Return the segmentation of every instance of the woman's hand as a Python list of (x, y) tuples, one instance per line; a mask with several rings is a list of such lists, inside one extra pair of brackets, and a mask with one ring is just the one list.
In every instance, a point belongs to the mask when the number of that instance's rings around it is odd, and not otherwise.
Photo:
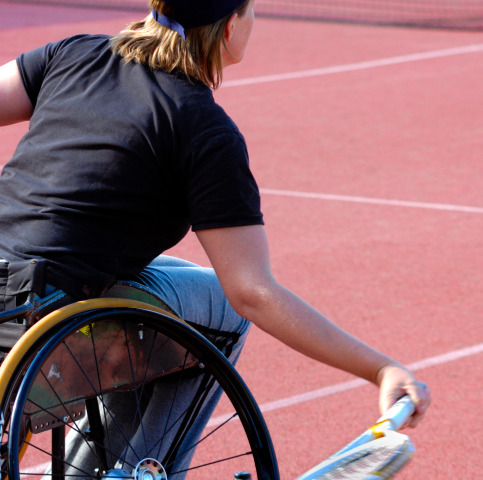
[(380, 388), (379, 404), (382, 414), (401, 397), (408, 394), (415, 405), (415, 412), (402, 427), (415, 427), (420, 422), (431, 402), (431, 396), (427, 387), (423, 384), (417, 381), (413, 374), (405, 368), (399, 365), (387, 365), (380, 370), (377, 376), (377, 383)]

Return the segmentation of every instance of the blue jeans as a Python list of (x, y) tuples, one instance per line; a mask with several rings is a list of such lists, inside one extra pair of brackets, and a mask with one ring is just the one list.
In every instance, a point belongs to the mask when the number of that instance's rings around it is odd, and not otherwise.
[(225, 296), (213, 269), (202, 267), (190, 262), (173, 257), (161, 255), (148, 265), (137, 277), (135, 281), (127, 282), (136, 285), (141, 285), (154, 293), (165, 301), (177, 314), (181, 319), (218, 330), (242, 333), (246, 332), (249, 327), (249, 322), (241, 317), (232, 309)]
[[(149, 265), (133, 280), (126, 282), (136, 286), (140, 286), (156, 294), (174, 310), (182, 319), (213, 329), (241, 334), (239, 340), (230, 353), (229, 360), (235, 365), (248, 334), (250, 323), (235, 312), (228, 302), (213, 270), (174, 257), (160, 256)], [(160, 433), (164, 431), (167, 420), (167, 413), (172, 407), (171, 403), (172, 393), (176, 392), (176, 397), (184, 400), (176, 402), (175, 411), (171, 411), (171, 418), (175, 418), (185, 411), (199, 385), (199, 377), (181, 381), (175, 380), (156, 383), (153, 394), (143, 416), (143, 421), (130, 441), (136, 451), (144, 452), (147, 457), (155, 456), (150, 452), (144, 449), (144, 445), (153, 445), (160, 437)], [(188, 451), (171, 466), (172, 472), (185, 470), (189, 466), (194, 450), (188, 450), (198, 440), (216, 405), (222, 392), (219, 388), (210, 391), (199, 414), (180, 448), (179, 452)], [(107, 401), (118, 423), (130, 423), (135, 409), (133, 394), (116, 393)], [(67, 450), (69, 454), (67, 462), (75, 465), (81, 463), (86, 470), (95, 466), (95, 461), (84, 442), (77, 437), (68, 439), (71, 443)], [(125, 458), (128, 464), (136, 465), (139, 459), (134, 456), (133, 449), (123, 450), (125, 442), (120, 438), (119, 446), (110, 445), (111, 451), (118, 451), (118, 455)], [(164, 442), (157, 460), (162, 461), (171, 442), (171, 438), (176, 432), (172, 428)], [(178, 480), (184, 479), (185, 475), (181, 473), (172, 477)], [(107, 423), (112, 422), (108, 417)]]

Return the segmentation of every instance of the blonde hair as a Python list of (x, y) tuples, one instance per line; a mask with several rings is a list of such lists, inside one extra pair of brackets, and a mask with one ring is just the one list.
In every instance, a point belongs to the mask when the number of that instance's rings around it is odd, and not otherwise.
[[(241, 16), (245, 13), (249, 0), (246, 0), (237, 10), (218, 21), (209, 25), (186, 29), (186, 41), (174, 31), (158, 24), (150, 13), (144, 20), (132, 23), (111, 40), (111, 46), (112, 50), (122, 56), (126, 62), (135, 61), (155, 69), (162, 69), (168, 72), (179, 70), (214, 89), (218, 88), (222, 81), (222, 63), (220, 49), (220, 45), (224, 40), (224, 29), (231, 15), (236, 12)], [(173, 13), (173, 9), (162, 0), (150, 0), (149, 7), (168, 17)]]

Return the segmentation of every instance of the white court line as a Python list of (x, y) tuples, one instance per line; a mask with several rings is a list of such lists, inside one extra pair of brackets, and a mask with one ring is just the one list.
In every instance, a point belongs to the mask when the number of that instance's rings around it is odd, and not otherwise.
[(253, 77), (243, 79), (224, 81), (221, 88), (234, 87), (296, 79), (355, 71), (385, 66), (452, 56), (483, 51), (483, 44), (475, 44), (465, 46), (425, 52), (404, 55), (342, 65), (312, 69), (301, 71), (276, 74)]
[[(345, 391), (354, 389), (370, 383), (361, 379), (355, 379), (355, 380), (344, 382), (313, 391), (260, 405), (260, 408), (263, 413), (295, 405), (312, 400), (324, 397)], [(408, 368), (415, 371), (434, 366), (441, 365), (448, 362), (463, 358), (483, 352), (483, 343), (435, 356), (431, 357), (408, 365)], [(206, 427), (216, 427), (233, 416), (233, 413), (212, 418), (208, 423)], [(30, 467), (26, 467), (28, 473), (39, 474), (44, 472), (50, 467), (50, 463), (46, 463)]]
[(26, 471), (26, 473), (21, 475), (25, 478), (26, 474), (38, 475), (43, 474), (51, 467), (51, 462), (44, 462), (46, 463), (36, 465), (34, 466), (28, 466), (24, 467), (24, 471)]
[[(275, 410), (292, 406), (312, 400), (321, 398), (345, 391), (354, 389), (370, 383), (362, 379), (353, 380), (333, 385), (316, 390), (296, 395), (275, 401), (259, 405), (261, 411), (264, 413)], [(483, 343), (475, 345), (418, 361), (406, 366), (411, 370), (415, 371), (443, 364), (483, 352)], [(227, 414), (212, 418), (208, 423), (207, 427), (214, 427), (219, 425), (230, 418), (234, 414)]]
[(419, 202), (384, 199), (365, 197), (339, 195), (316, 193), (261, 188), (260, 191), (262, 194), (275, 195), (304, 198), (339, 201), (357, 203), (362, 203), (404, 207), (441, 210), (450, 211), (454, 211), (470, 213), (483, 213), (483, 207), (478, 207), (446, 204)]

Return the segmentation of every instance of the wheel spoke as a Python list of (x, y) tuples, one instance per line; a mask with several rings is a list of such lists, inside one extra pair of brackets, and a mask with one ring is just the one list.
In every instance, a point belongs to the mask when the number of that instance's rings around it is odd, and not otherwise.
[[(53, 332), (46, 331), (27, 352), (30, 359), (18, 363), (25, 366), (8, 392), (8, 397), (1, 405), (13, 405), (12, 414), (4, 411), (7, 422), (3, 440), (8, 439), (8, 480), (42, 476), (59, 480), (79, 477), (106, 480), (125, 478), (145, 468), (152, 468), (151, 457), (170, 477), (183, 478), (187, 472), (206, 468), (210, 478), (230, 477), (236, 470), (251, 469), (255, 480), (279, 480), (270, 440), (261, 416), (245, 385), (220, 352), (189, 327), (152, 312), (128, 309), (98, 310), (67, 320)], [(204, 431), (200, 419), (207, 419), (224, 390), (223, 408), (233, 408), (235, 413), (210, 431)], [(57, 448), (48, 444), (50, 424), (58, 426), (67, 425), (66, 452), (62, 458), (62, 441)], [(86, 403), (101, 415), (90, 413), (80, 419), (74, 418), (72, 413)], [(65, 468), (40, 471), (31, 464), (43, 465), (47, 459), (50, 463), (63, 464)], [(31, 424), (39, 430), (30, 438), (25, 438)], [(83, 334), (85, 325), (89, 327), (89, 340)], [(27, 447), (23, 459), (19, 450), (22, 445)]]

